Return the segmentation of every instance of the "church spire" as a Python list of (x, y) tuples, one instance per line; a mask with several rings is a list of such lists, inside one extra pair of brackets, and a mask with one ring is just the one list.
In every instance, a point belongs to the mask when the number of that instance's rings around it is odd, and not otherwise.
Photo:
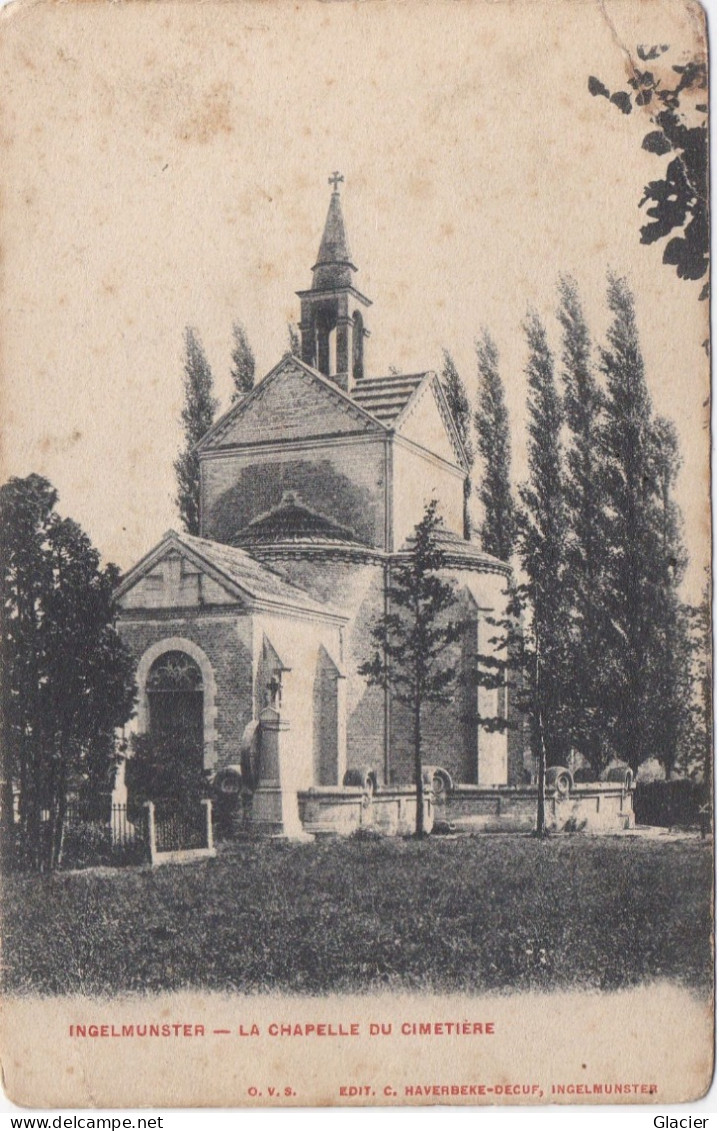
[(325, 225), (316, 263), (313, 268), (313, 290), (323, 290), (352, 284), (352, 272), (356, 272), (357, 267), (353, 264), (344, 222), (338, 185), (345, 178), (336, 171), (327, 181), (333, 187)]
[(364, 344), (369, 332), (364, 327), (362, 310), (372, 303), (353, 286), (353, 275), (357, 270), (352, 260), (342, 212), (339, 187), (345, 178), (336, 171), (328, 179), (332, 192), (316, 263), (312, 269), (312, 286), (310, 290), (297, 292), (301, 300), (301, 320), (302, 360), (332, 379), (347, 392), (351, 380), (358, 381), (364, 376)]

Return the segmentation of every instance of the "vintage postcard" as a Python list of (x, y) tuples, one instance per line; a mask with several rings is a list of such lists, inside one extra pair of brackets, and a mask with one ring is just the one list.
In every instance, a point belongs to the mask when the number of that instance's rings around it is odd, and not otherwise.
[(706, 18), (697, 0), (430, 0), (16, 3), (0, 11), (2, 477), (0, 488), (2, 655), (0, 823), (3, 874), (2, 1073), (10, 1100), (33, 1107), (638, 1104), (698, 1100), (713, 1077), (708, 96)]

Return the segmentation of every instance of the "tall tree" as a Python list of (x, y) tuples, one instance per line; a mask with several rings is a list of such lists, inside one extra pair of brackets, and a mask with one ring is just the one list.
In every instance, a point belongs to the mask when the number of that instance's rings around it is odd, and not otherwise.
[(484, 330), (476, 345), (479, 382), (478, 405), (475, 415), (475, 425), (477, 433), (477, 449), (480, 460), (480, 481), (478, 493), (483, 509), (483, 519), (480, 533), (483, 550), (503, 561), (509, 561), (516, 541), (516, 510), (512, 497), (510, 481), (511, 452), (509, 422), (499, 370), (498, 350), (488, 332)]
[(605, 472), (604, 487), (607, 506), (607, 583), (603, 596), (608, 617), (609, 632), (607, 655), (609, 662), (608, 728), (614, 751), (635, 770), (644, 759), (652, 755), (650, 736), (653, 730), (651, 685), (652, 651), (656, 646), (656, 620), (660, 589), (662, 547), (657, 518), (659, 490), (655, 431), (631, 292), (625, 280), (609, 276), (608, 303), (612, 316), (607, 345), (601, 351), (601, 364), (606, 380), (606, 413), (602, 433)]
[(203, 348), (196, 330), (188, 326), (185, 331), (185, 348), (184, 379), (185, 401), (181, 416), (185, 440), (185, 445), (173, 464), (176, 476), (178, 490), (176, 501), (184, 528), (189, 534), (198, 535), (200, 531), (200, 466), (195, 447), (211, 426), (219, 403), (213, 396), (213, 377)]
[[(474, 461), (474, 451), (471, 433), (471, 410), (464, 383), (457, 370), (454, 360), (447, 349), (443, 349), (443, 367), (440, 379), (451, 414), (465, 453), (470, 472)], [(470, 536), (469, 500), (471, 495), (471, 475), (467, 474), (464, 481), (464, 535), (468, 540)]]
[(602, 398), (593, 363), (591, 339), (575, 280), (564, 275), (560, 278), (558, 316), (562, 329), (562, 358), (563, 406), (567, 429), (565, 492), (567, 532), (566, 555), (566, 601), (571, 610), (573, 627), (569, 642), (573, 678), (568, 688), (572, 722), (573, 742), (597, 772), (601, 769), (605, 751), (602, 670), (596, 659), (602, 654), (605, 639), (604, 606), (601, 596), (606, 548), (600, 436), (602, 421)]
[(707, 568), (707, 577), (699, 605), (691, 611), (693, 683), (696, 695), (694, 732), (697, 745), (697, 768), (702, 780), (705, 803), (711, 813), (714, 798), (713, 781), (713, 690), (712, 619), (712, 589), (710, 572)]
[[(663, 262), (675, 267), (679, 278), (697, 280), (706, 277), (709, 267), (709, 196), (707, 70), (705, 59), (695, 59), (672, 66), (670, 83), (653, 64), (670, 48), (666, 45), (637, 46), (636, 59), (631, 59), (631, 73), (627, 81), (630, 90), (610, 93), (606, 86), (593, 75), (588, 80), (590, 94), (607, 98), (625, 115), (638, 108), (648, 117), (654, 128), (644, 135), (641, 148), (659, 157), (672, 154), (663, 178), (647, 183), (639, 207), (647, 205), (650, 222), (640, 228), (641, 242), (647, 244), (666, 238), (674, 231), (679, 231), (665, 245)], [(699, 297), (708, 298), (709, 286), (706, 282)]]
[(416, 790), (416, 836), (424, 835), (422, 759), (423, 755), (422, 724), (424, 713), (437, 704), (449, 702), (452, 688), (457, 679), (456, 664), (448, 662), (447, 647), (459, 638), (461, 627), (448, 618), (456, 599), (454, 584), (440, 577), (446, 558), (436, 537), (442, 524), (437, 512), (437, 501), (432, 500), (415, 529), (408, 552), (396, 558), (391, 567), (387, 611), (371, 630), (374, 652), (358, 669), (369, 684), (389, 689), (396, 700), (410, 709), (412, 719), (414, 774)]
[(650, 629), (652, 636), (647, 693), (653, 730), (650, 736), (654, 755), (661, 762), (668, 777), (681, 761), (688, 759), (691, 748), (696, 743), (693, 677), (693, 646), (690, 610), (680, 601), (680, 587), (686, 569), (687, 557), (683, 542), (681, 516), (674, 498), (674, 490), (681, 462), (676, 429), (670, 421), (658, 416), (653, 423), (653, 462), (656, 490), (655, 511), (657, 551), (651, 588)]
[(527, 677), (531, 692), (530, 720), (538, 770), (538, 835), (544, 834), (544, 778), (548, 753), (558, 764), (565, 764), (569, 746), (566, 700), (568, 653), (568, 623), (566, 603), (566, 547), (568, 526), (562, 470), (561, 432), (563, 421), (562, 405), (555, 381), (554, 360), (547, 341), (546, 331), (537, 314), (530, 312), (524, 325), (529, 351), (526, 370), (528, 381), (528, 454), (529, 480), (519, 489), (522, 505), (519, 518), (519, 553), (527, 579), (526, 593), (531, 606), (531, 642), (526, 649)]
[(68, 789), (103, 774), (108, 781), (114, 761), (114, 731), (130, 718), (135, 694), (132, 659), (113, 626), (115, 608), (112, 595), (119, 575), (115, 566), (100, 567), (98, 553), (77, 524), (56, 514), (57, 492), (41, 477), (33, 474), (25, 479), (12, 479), (0, 489), (0, 585), (2, 617), (1, 655), (3, 674), (1, 730), (4, 780), (18, 788), (21, 858), (24, 865), (42, 871), (54, 868), (60, 857)]
[(300, 336), (294, 324), (288, 321), (287, 326), (288, 348), (290, 353), (295, 357), (301, 359), (301, 341)]
[(253, 390), (255, 379), (255, 357), (249, 342), (244, 326), (239, 322), (235, 322), (232, 329), (233, 335), (233, 347), (231, 357), (231, 372), (234, 388), (231, 399), (231, 404), (242, 398)]

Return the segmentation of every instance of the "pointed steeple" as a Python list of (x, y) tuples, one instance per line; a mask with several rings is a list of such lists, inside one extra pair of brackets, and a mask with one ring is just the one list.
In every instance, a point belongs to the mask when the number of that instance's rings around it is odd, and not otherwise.
[(338, 186), (345, 178), (336, 171), (328, 180), (333, 189), (316, 263), (312, 269), (312, 285), (310, 290), (297, 292), (302, 304), (300, 325), (302, 360), (333, 380), (347, 392), (351, 381), (360, 380), (364, 374), (364, 343), (369, 334), (364, 325), (363, 310), (372, 303), (354, 287), (352, 275), (358, 270), (352, 261), (343, 217)]
[(358, 268), (353, 264), (343, 217), (338, 183), (345, 179), (336, 172), (329, 180), (334, 187), (331, 197), (322, 238), (319, 249), (316, 263), (313, 268), (313, 289), (322, 290), (351, 285), (352, 279), (351, 272), (356, 272)]

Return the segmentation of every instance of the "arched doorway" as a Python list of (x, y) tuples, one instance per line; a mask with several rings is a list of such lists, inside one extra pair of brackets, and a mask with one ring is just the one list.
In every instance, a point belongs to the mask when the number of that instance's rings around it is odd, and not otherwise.
[(184, 651), (171, 650), (162, 653), (151, 665), (145, 685), (146, 689), (149, 719), (149, 734), (158, 749), (171, 748), (174, 757), (184, 764), (189, 774), (202, 773), (204, 761), (204, 693), (202, 672), (193, 658)]

